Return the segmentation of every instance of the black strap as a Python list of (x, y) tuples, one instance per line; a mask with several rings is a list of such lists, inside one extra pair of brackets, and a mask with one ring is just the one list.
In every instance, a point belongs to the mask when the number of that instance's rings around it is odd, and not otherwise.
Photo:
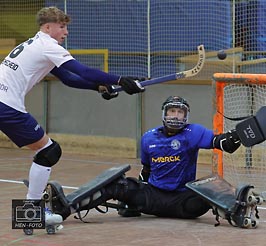
[(255, 216), (257, 219), (261, 218), (259, 216), (259, 212), (257, 207), (256, 205), (255, 212)]
[[(89, 221), (85, 221), (84, 218), (88, 215), (89, 211), (90, 210), (87, 210), (85, 215), (83, 216), (81, 216), (81, 211), (78, 211), (77, 213), (77, 217), (75, 214), (74, 218), (77, 219), (78, 219), (84, 223), (90, 223)], [(107, 213), (108, 211), (108, 207), (106, 203), (105, 205), (106, 209), (105, 211), (101, 209), (97, 206), (98, 207), (95, 207), (96, 210), (101, 213)]]
[(96, 210), (101, 213), (107, 213), (108, 211), (108, 206), (105, 206), (106, 210), (105, 211), (101, 209), (97, 206), (98, 207), (95, 207)]
[(89, 211), (90, 210), (87, 210), (85, 215), (82, 217), (81, 216), (81, 211), (79, 211), (77, 212), (78, 216), (75, 215), (74, 218), (77, 219), (81, 220), (83, 223), (91, 223), (89, 221), (85, 221), (84, 218), (88, 215)]
[(239, 117), (234, 117), (236, 118), (226, 116), (220, 112), (218, 110), (217, 112), (223, 116), (225, 118), (232, 121), (240, 121), (246, 119), (250, 117), (252, 117), (252, 115)]
[(213, 225), (216, 227), (220, 225), (220, 222), (219, 217), (220, 217), (218, 213), (218, 209), (215, 207), (216, 208), (212, 208), (212, 211), (215, 216), (216, 222), (218, 222)]

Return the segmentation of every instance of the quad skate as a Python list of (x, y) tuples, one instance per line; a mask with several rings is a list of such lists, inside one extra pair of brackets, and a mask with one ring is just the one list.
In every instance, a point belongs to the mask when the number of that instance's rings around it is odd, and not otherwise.
[[(42, 200), (45, 202), (45, 206), (43, 216), (45, 216), (45, 229), (48, 235), (49, 234), (55, 234), (55, 233), (63, 228), (62, 222), (63, 220), (62, 216), (58, 214), (54, 214), (51, 209), (51, 201), (52, 197), (50, 196), (49, 189), (46, 188), (42, 196)], [(30, 228), (24, 228), (23, 231), (25, 235), (33, 235), (34, 229)], [(28, 188), (29, 183), (28, 180), (23, 180), (23, 182)]]
[(238, 191), (237, 192), (236, 203), (233, 209), (232, 208), (232, 213), (230, 216), (231, 223), (235, 226), (239, 226), (243, 228), (255, 228), (258, 226), (259, 220), (257, 205), (261, 205), (263, 202), (263, 198), (257, 194), (254, 193), (251, 189), (255, 188), (252, 186), (244, 186)]
[[(49, 234), (54, 234), (60, 230), (63, 229), (63, 225), (61, 224), (63, 220), (61, 216), (56, 214), (57, 215), (50, 215), (53, 216), (60, 216), (54, 220), (49, 219), (48, 221), (45, 221), (45, 229), (48, 235)], [(34, 229), (30, 228), (24, 228), (23, 231), (25, 235), (33, 235), (34, 231)], [(51, 213), (51, 211), (45, 211), (45, 217), (46, 216), (47, 216), (46, 214)]]
[(226, 219), (232, 226), (244, 228), (256, 228), (259, 222), (259, 218), (257, 206), (263, 203), (263, 198), (257, 194), (255, 194), (253, 190), (255, 188), (251, 185), (243, 185), (237, 189), (225, 180), (218, 175), (211, 175), (206, 177), (190, 182), (186, 184), (187, 187), (195, 192), (203, 198), (209, 202), (213, 209), (213, 213), (216, 217), (217, 222), (214, 226), (220, 225), (220, 218)]

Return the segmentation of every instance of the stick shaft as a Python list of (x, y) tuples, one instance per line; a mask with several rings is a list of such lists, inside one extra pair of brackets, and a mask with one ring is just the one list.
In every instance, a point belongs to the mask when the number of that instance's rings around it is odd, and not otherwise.
[[(205, 60), (205, 53), (204, 46), (199, 44), (198, 49), (199, 58), (197, 63), (196, 66), (189, 70), (184, 71), (168, 75), (152, 79), (140, 82), (140, 83), (143, 87), (156, 84), (167, 82), (189, 77), (192, 77), (196, 75), (200, 72), (203, 67)], [(113, 89), (113, 92), (118, 92), (124, 90), (120, 87), (117, 87)]]

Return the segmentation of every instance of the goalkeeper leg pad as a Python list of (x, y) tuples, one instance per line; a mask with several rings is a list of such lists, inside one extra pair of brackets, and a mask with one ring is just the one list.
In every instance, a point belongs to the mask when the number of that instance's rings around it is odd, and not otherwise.
[(259, 218), (258, 214), (257, 205), (262, 203), (263, 199), (259, 196), (254, 194), (252, 190), (254, 187), (250, 185), (244, 185), (237, 189), (221, 177), (217, 175), (211, 175), (188, 183), (187, 182), (186, 186), (198, 194), (202, 197), (209, 202), (213, 209), (213, 213), (216, 217), (217, 225), (221, 224), (220, 223), (219, 218), (225, 219), (233, 226), (244, 228), (256, 228), (258, 224), (258, 220)]
[(74, 213), (78, 213), (78, 218), (82, 220), (80, 214), (81, 211), (85, 210), (89, 211), (90, 209), (95, 208), (102, 213), (102, 210), (98, 209), (98, 206), (103, 204), (108, 200), (112, 198), (113, 194), (107, 191), (107, 187), (117, 180), (121, 179), (128, 170), (130, 170), (130, 165), (124, 165), (122, 166), (114, 167), (106, 170), (94, 179), (91, 181), (81, 186), (76, 190), (66, 195), (64, 193), (61, 185), (54, 181), (49, 182), (46, 190), (47, 194), (47, 201), (49, 198), (53, 212), (62, 215), (63, 219), (66, 219), (70, 214)]

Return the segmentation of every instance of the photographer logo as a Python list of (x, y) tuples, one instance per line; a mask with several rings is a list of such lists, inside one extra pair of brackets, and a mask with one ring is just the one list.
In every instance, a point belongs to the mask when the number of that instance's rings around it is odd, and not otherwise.
[(15, 199), (17, 200), (12, 200), (12, 229), (44, 229), (45, 227), (45, 222), (44, 205), (44, 201), (38, 200), (19, 200)]

